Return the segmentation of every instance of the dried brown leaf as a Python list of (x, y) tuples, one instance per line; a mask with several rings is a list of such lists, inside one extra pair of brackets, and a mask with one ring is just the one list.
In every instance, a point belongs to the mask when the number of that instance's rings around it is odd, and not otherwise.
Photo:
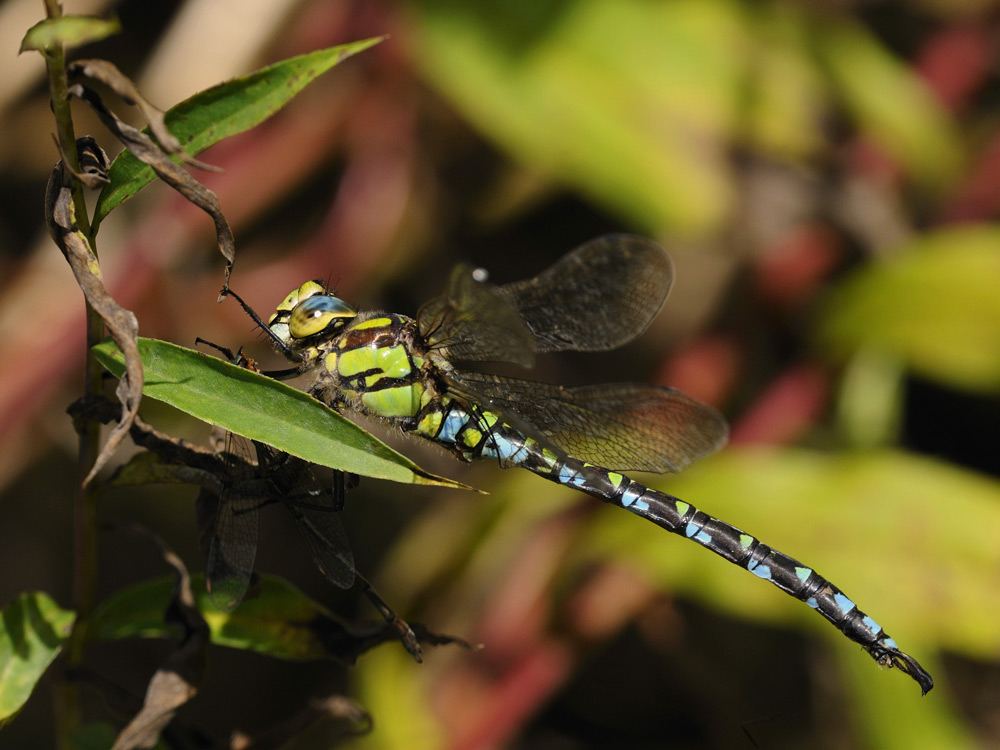
[(51, 235), (69, 263), (76, 279), (89, 304), (100, 316), (114, 340), (125, 356), (126, 371), (115, 391), (122, 406), (118, 425), (113, 429), (84, 482), (88, 484), (110, 458), (128, 431), (137, 413), (144, 382), (143, 368), (137, 346), (138, 323), (134, 314), (118, 305), (104, 287), (99, 262), (86, 237), (76, 226), (72, 191), (68, 186), (69, 178), (60, 160), (50, 177), (46, 192), (46, 221)]
[(69, 88), (69, 93), (85, 101), (92, 107), (104, 124), (137, 159), (150, 166), (160, 178), (212, 217), (216, 229), (218, 248), (227, 261), (225, 280), (227, 285), (235, 255), (235, 239), (215, 194), (196, 180), (182, 167), (173, 161), (167, 153), (148, 135), (124, 122), (108, 109), (96, 93), (80, 84), (75, 84)]
[(145, 537), (159, 548), (164, 560), (174, 569), (176, 576), (174, 592), (165, 614), (165, 622), (181, 627), (182, 635), (180, 643), (150, 680), (142, 709), (122, 731), (114, 743), (112, 750), (130, 750), (134, 748), (150, 748), (156, 744), (162, 731), (173, 718), (176, 710), (196, 694), (205, 672), (205, 655), (210, 633), (209, 628), (197, 607), (191, 587), (190, 575), (182, 560), (155, 534), (137, 524), (120, 524), (123, 529)]
[(163, 150), (172, 155), (180, 157), (183, 162), (211, 171), (220, 171), (217, 167), (201, 162), (186, 153), (180, 142), (167, 128), (165, 122), (165, 113), (143, 97), (134, 83), (111, 62), (99, 59), (82, 59), (71, 62), (68, 66), (69, 74), (78, 74), (99, 81), (110, 88), (128, 104), (137, 106), (148, 123), (151, 132)]

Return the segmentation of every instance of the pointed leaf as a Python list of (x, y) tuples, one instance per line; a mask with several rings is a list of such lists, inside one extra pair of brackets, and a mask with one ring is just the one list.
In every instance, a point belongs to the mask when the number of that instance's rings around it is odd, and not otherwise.
[[(464, 485), (429, 473), (311, 396), (282, 383), (208, 355), (158, 340), (139, 338), (139, 349), (146, 375), (144, 394), (222, 428), (269, 445), (310, 462), (356, 474), (406, 483), (438, 485), (469, 489)], [(95, 354), (104, 366), (118, 377), (123, 371), (123, 360), (118, 349), (109, 339), (94, 347)]]
[[(310, 82), (343, 60), (380, 42), (385, 37), (378, 37), (311, 52), (276, 63), (249, 75), (231, 80), (199, 93), (168, 110), (165, 119), (169, 131), (182, 143), (187, 154), (193, 156), (227, 137), (250, 129), (278, 111)], [(95, 229), (109, 212), (154, 180), (153, 170), (125, 150), (114, 160), (109, 173), (109, 181), (104, 187), (96, 205), (93, 224)]]

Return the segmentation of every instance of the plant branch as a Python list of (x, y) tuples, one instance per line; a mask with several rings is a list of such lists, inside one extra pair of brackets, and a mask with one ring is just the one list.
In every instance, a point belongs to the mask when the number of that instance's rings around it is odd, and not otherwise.
[[(70, 671), (81, 665), (87, 629), (96, 598), (97, 562), (96, 492), (93, 487), (84, 487), (84, 481), (99, 452), (100, 424), (93, 420), (84, 420), (78, 423), (79, 442), (77, 476), (78, 480), (74, 506), (74, 602), (77, 618), (66, 648), (67, 667)], [(60, 44), (44, 51), (52, 107), (60, 150), (69, 172), (78, 173), (80, 168), (69, 97), (64, 48)], [(70, 734), (82, 724), (78, 687), (70, 680), (60, 686), (57, 699), (59, 705), (57, 734), (60, 747), (70, 747)], [(86, 340), (84, 393), (89, 395), (99, 392), (101, 381), (101, 367), (91, 353), (91, 346), (100, 341), (103, 335), (103, 323), (97, 312), (88, 304), (86, 308), (87, 335)], [(73, 194), (74, 218), (77, 227), (86, 235), (90, 235), (90, 223), (87, 215), (82, 183), (72, 179), (69, 186)], [(55, 0), (46, 0), (46, 14), (51, 20), (62, 15), (61, 5)]]

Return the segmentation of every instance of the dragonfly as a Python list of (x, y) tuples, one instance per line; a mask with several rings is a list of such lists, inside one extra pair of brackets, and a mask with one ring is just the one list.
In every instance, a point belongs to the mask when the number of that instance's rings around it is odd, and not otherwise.
[[(205, 487), (196, 501), (198, 522), (206, 559), (206, 586), (213, 604), (222, 611), (231, 612), (240, 604), (248, 590), (252, 579), (259, 534), (259, 510), (264, 506), (280, 502), (292, 515), (303, 542), (324, 577), (339, 588), (348, 589), (359, 581), (363, 592), (380, 614), (396, 632), (404, 646), (419, 663), (422, 659), (420, 642), (408, 624), (398, 616), (355, 567), (353, 555), (339, 512), (344, 506), (346, 491), (359, 483), (356, 475), (335, 470), (331, 486), (322, 486), (309, 463), (258, 441), (251, 441), (232, 432), (224, 436), (225, 476), (221, 478), (222, 489), (217, 494)], [(256, 363), (243, 355), (199, 338), (198, 342), (217, 348), (231, 363), (256, 370)]]
[(463, 369), (461, 363), (506, 362), (529, 368), (539, 352), (604, 351), (618, 348), (642, 334), (659, 311), (673, 282), (673, 266), (666, 252), (653, 241), (632, 235), (613, 233), (582, 244), (534, 278), (500, 286), (488, 284), (470, 265), (460, 265), (451, 273), (444, 293), (420, 307), (414, 319), (400, 314), (357, 310), (319, 281), (309, 281), (288, 294), (265, 323), (249, 305), (227, 287), (222, 294), (233, 296), (295, 367), (266, 374), (282, 379), (313, 373), (312, 394), (336, 410), (351, 409), (443, 447), (459, 460), (490, 459), (504, 468), (517, 467), (624, 509), (694, 542), (767, 581), (814, 609), (883, 666), (897, 668), (914, 679), (925, 695), (933, 686), (932, 676), (835, 585), (808, 566), (681, 499), (631, 479), (624, 471), (676, 472), (722, 447), (728, 436), (726, 421), (712, 408), (670, 387), (630, 383), (566, 387)]

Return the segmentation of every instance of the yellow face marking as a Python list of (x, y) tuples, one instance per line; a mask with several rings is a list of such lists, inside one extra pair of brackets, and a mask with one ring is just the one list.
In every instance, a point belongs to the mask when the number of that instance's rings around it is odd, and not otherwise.
[(297, 302), (300, 302), (310, 297), (320, 294), (326, 294), (327, 292), (326, 288), (320, 283), (313, 280), (309, 280), (302, 285), (292, 294), (297, 294)]
[(271, 317), (268, 326), (271, 331), (278, 339), (286, 344), (290, 343), (291, 337), (287, 322), (275, 322), (278, 316), (276, 314)]

